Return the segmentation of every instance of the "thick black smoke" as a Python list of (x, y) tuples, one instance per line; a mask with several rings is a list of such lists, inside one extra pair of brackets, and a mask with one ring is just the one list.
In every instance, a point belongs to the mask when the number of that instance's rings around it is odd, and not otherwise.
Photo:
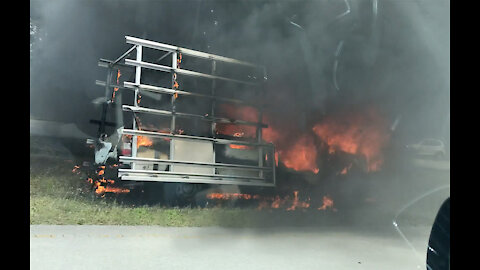
[(75, 123), (94, 136), (96, 127), (87, 123), (91, 119), (98, 119), (101, 110), (90, 102), (95, 98), (102, 96), (104, 89), (94, 84), (95, 80), (105, 80), (105, 70), (96, 66), (98, 58), (114, 59), (129, 48), (123, 37), (129, 35), (264, 64), (268, 70), (268, 94), (272, 101), (267, 108), (280, 118), (284, 117), (296, 118), (301, 129), (312, 115), (321, 115), (352, 104), (373, 103), (382, 106), (389, 121), (400, 120), (396, 127), (397, 133), (407, 141), (427, 136), (448, 137), (449, 101), (449, 34), (448, 1), (357, 1), (141, 1), (79, 1), (69, 2), (47, 1), (31, 1), (31, 17), (42, 39), (34, 42), (31, 55), (31, 114), (33, 118)]

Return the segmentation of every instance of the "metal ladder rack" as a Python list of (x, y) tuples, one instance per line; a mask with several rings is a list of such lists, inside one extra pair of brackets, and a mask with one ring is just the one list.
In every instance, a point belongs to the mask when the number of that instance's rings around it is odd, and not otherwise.
[[(119, 136), (128, 135), (132, 136), (131, 156), (119, 156), (119, 162), (132, 165), (130, 169), (118, 169), (118, 175), (121, 180), (219, 184), (249, 185), (256, 186), (275, 186), (275, 164), (274, 145), (262, 141), (262, 129), (268, 126), (262, 122), (262, 106), (261, 98), (251, 102), (241, 99), (218, 96), (216, 92), (216, 81), (243, 85), (250, 88), (261, 96), (266, 78), (266, 72), (264, 67), (243, 61), (152, 41), (126, 36), (126, 43), (134, 45), (114, 61), (101, 59), (98, 65), (109, 69), (106, 82), (96, 81), (96, 84), (106, 88), (106, 97), (110, 89), (135, 91), (133, 105), (121, 105), (121, 110), (133, 113), (132, 128), (119, 128)], [(216, 161), (215, 148), (219, 145), (241, 145), (251, 147), (250, 150), (237, 150), (242, 151), (259, 152), (255, 159), (259, 166), (229, 163), (221, 163)], [(170, 144), (170, 153), (167, 159), (151, 158), (142, 157), (138, 155), (138, 136), (168, 139)], [(258, 122), (233, 119), (215, 116), (215, 107), (218, 103), (229, 103), (237, 105), (250, 106), (256, 108), (258, 112)], [(217, 124), (240, 125), (256, 127), (255, 139), (248, 141), (217, 138), (215, 131)], [(236, 66), (242, 66), (263, 74), (263, 78), (256, 81), (244, 80), (216, 75), (217, 64), (221, 62)], [(177, 120), (183, 118), (211, 122), (211, 134), (207, 137), (178, 134), (175, 129)], [(194, 98), (206, 99), (211, 101), (211, 109), (208, 115), (180, 112), (176, 110), (178, 96), (186, 96)], [(170, 133), (147, 131), (140, 129), (136, 114), (146, 114), (170, 117)], [(142, 107), (138, 103), (139, 91), (147, 91), (155, 94), (170, 95), (170, 110), (164, 110)], [(212, 81), (211, 94), (203, 94), (178, 88), (177, 76), (204, 78)], [(179, 64), (183, 56), (205, 60), (211, 62), (212, 74), (179, 68)], [(170, 88), (142, 83), (142, 69), (148, 69), (157, 72), (159, 76), (170, 73), (172, 83)], [(113, 66), (131, 67), (135, 69), (133, 82), (124, 81), (123, 85), (111, 83)], [(163, 65), (147, 62), (142, 59), (144, 47), (165, 53), (160, 59), (171, 58), (171, 66)], [(140, 169), (138, 164), (157, 164), (168, 165), (167, 170)], [(101, 123), (100, 130), (105, 129), (106, 112), (104, 108)], [(125, 59), (135, 50), (135, 59)]]

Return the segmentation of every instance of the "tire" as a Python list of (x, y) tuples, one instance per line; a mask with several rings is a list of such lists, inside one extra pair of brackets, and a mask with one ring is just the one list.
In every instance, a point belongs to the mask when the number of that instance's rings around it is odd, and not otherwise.
[(196, 193), (200, 190), (199, 185), (195, 184), (183, 183), (164, 183), (163, 190), (163, 200), (165, 205), (170, 206), (182, 206), (193, 205), (195, 202), (194, 198)]

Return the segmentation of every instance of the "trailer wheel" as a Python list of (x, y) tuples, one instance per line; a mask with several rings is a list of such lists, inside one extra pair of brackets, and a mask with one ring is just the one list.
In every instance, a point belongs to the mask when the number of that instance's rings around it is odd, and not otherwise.
[(197, 184), (181, 183), (164, 183), (163, 194), (164, 201), (166, 205), (173, 206), (185, 206), (194, 203), (194, 199), (195, 195), (200, 189)]

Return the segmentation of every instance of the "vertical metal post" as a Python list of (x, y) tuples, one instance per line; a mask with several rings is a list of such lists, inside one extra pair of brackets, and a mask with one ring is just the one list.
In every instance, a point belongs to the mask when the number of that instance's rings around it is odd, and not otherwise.
[[(171, 135), (176, 133), (175, 126), (176, 128), (176, 114), (175, 116), (176, 108), (175, 104), (176, 96), (175, 94), (171, 96), (171, 110), (172, 114), (171, 118), (170, 131)], [(176, 81), (177, 77), (176, 76), (176, 72), (175, 72), (178, 67), (177, 64), (177, 60), (178, 54), (175, 50), (175, 52), (172, 52), (172, 61), (171, 65), (173, 70), (172, 71), (172, 75), (171, 86), (172, 90), (177, 90), (175, 86), (174, 85)], [(172, 138), (170, 141), (170, 155), (169, 159), (174, 161), (174, 146), (175, 140)], [(170, 165), (170, 170), (172, 170), (172, 165)]]
[[(137, 66), (135, 70), (135, 84), (140, 86), (141, 82), (141, 67)], [(137, 155), (137, 137), (135, 134), (132, 139), (132, 157), (136, 157)], [(141, 47), (140, 45), (136, 47), (136, 61), (142, 61), (142, 45)], [(138, 88), (136, 88), (135, 91), (133, 106), (138, 107)], [(137, 130), (138, 123), (136, 122), (135, 113), (133, 116), (133, 130)], [(135, 164), (133, 161), (132, 165), (132, 169), (135, 169)]]
[(107, 79), (106, 77), (105, 96), (105, 100), (103, 104), (102, 111), (101, 119), (100, 124), (98, 131), (97, 137), (99, 137), (103, 134), (105, 133), (105, 124), (107, 116), (108, 104), (110, 88), (110, 83), (112, 75), (112, 69), (110, 68), (108, 68)]
[[(172, 112), (171, 125), (170, 129), (172, 134), (175, 134), (176, 118), (175, 113), (176, 109), (175, 105), (176, 95), (172, 95), (171, 100), (171, 110)], [(177, 90), (174, 86), (174, 84), (177, 78), (176, 77), (175, 79), (176, 75), (175, 69), (177, 69), (177, 52), (172, 52), (172, 66), (173, 70), (172, 75), (172, 90)]]
[[(212, 121), (211, 126), (211, 132), (212, 138), (216, 138), (216, 122)], [(211, 113), (210, 111), (212, 119), (215, 115), (216, 100), (212, 98)], [(216, 81), (217, 80), (213, 79), (212, 84), (212, 88), (211, 93), (212, 97), (214, 97), (216, 92), (215, 89), (216, 85)], [(212, 75), (215, 75), (216, 71), (216, 62), (214, 59), (212, 62)], [(213, 162), (217, 163), (216, 162), (215, 147), (215, 143), (214, 141), (212, 145), (213, 149)], [(213, 168), (213, 174), (216, 174), (216, 168)]]
[[(211, 130), (212, 138), (216, 138), (216, 122), (212, 121), (211, 128)], [(211, 117), (214, 117), (215, 115), (216, 100), (214, 99), (212, 99), (211, 112)], [(214, 97), (216, 92), (215, 89), (216, 84), (216, 80), (214, 79), (213, 78), (212, 84), (212, 88), (211, 93), (212, 97)], [(216, 62), (214, 59), (212, 62), (212, 75), (215, 75), (216, 71)]]
[[(264, 162), (263, 147), (259, 146), (258, 151), (258, 158), (259, 156), (258, 165), (259, 167), (263, 167)], [(263, 69), (263, 74), (264, 76), (261, 88), (259, 94), (260, 96), (258, 100), (263, 100), (264, 95), (265, 81), (266, 76), (265, 71), (265, 69)], [(257, 125), (257, 140), (259, 144), (262, 143), (263, 138), (262, 137), (262, 129), (261, 125)], [(263, 123), (263, 108), (260, 106), (258, 106), (258, 121), (259, 123)], [(259, 177), (263, 179), (263, 172), (261, 169), (259, 172)]]

